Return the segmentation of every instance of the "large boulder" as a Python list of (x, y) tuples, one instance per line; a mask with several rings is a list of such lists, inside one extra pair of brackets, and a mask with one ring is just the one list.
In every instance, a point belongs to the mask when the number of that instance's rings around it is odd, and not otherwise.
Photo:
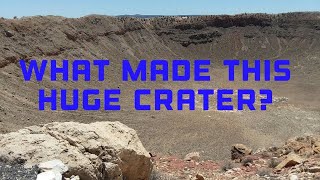
[(251, 155), (252, 151), (252, 149), (251, 149), (246, 146), (242, 144), (234, 144), (233, 146), (232, 144), (231, 153), (231, 159), (234, 160), (242, 161), (245, 156)]
[(280, 163), (274, 168), (278, 171), (280, 171), (282, 168), (294, 166), (298, 164), (300, 164), (304, 161), (301, 157), (297, 155), (292, 153), (292, 154), (287, 155), (287, 157)]
[(79, 175), (80, 179), (92, 180), (115, 179), (128, 179), (141, 180), (149, 178), (152, 170), (152, 163), (148, 152), (146, 151), (134, 130), (118, 122), (99, 122), (88, 124), (84, 124), (73, 122), (65, 122), (63, 123), (52, 123), (39, 126), (33, 126), (14, 132), (0, 135), (0, 157), (9, 161), (23, 161), (26, 167), (30, 167), (48, 161), (55, 159), (59, 159), (68, 166), (69, 171), (64, 174), (65, 177), (69, 177), (72, 175)]

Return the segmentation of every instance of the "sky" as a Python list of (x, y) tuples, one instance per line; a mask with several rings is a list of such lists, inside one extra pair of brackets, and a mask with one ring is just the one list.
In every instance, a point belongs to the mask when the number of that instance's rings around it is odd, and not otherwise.
[(111, 15), (131, 15), (135, 14), (150, 15), (205, 15), (228, 14), (251, 13), (280, 13), (302, 11), (320, 11), (320, 0), (159, 0), (155, 1), (151, 0), (0, 0), (0, 17), (11, 18), (15, 16), (20, 17), (24, 16), (47, 15), (56, 15), (68, 17), (79, 17), (92, 14)]

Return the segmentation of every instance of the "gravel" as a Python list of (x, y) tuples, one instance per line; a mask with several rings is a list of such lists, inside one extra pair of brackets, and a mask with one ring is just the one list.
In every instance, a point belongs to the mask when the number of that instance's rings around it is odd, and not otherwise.
[(29, 169), (24, 168), (24, 166), (20, 164), (12, 164), (1, 162), (0, 163), (0, 179), (3, 180), (36, 180), (38, 174), (40, 169), (37, 167), (36, 166)]

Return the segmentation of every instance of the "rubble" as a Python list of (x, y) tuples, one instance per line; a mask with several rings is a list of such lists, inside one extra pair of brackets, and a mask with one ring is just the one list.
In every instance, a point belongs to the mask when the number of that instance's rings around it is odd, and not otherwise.
[[(266, 148), (255, 151), (242, 144), (236, 144), (231, 147), (232, 156), (231, 161), (225, 162), (216, 162), (209, 160), (198, 161), (200, 162), (182, 160), (177, 157), (158, 156), (152, 158), (156, 168), (161, 172), (170, 174), (179, 179), (188, 179), (192, 180), (209, 179), (239, 179), (243, 180), (250, 179), (278, 179), (282, 180), (287, 179), (293, 180), (304, 179), (313, 179), (320, 178), (320, 157), (315, 149), (320, 143), (320, 138), (313, 136), (290, 138), (283, 146)], [(309, 149), (313, 150), (312, 154), (308, 153)]]

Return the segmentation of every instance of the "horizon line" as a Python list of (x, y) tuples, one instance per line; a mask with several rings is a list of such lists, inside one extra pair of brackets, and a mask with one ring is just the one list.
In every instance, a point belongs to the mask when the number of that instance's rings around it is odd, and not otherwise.
[(101, 14), (93, 13), (85, 15), (77, 16), (76, 17), (72, 16), (54, 15), (55, 14), (40, 15), (20, 16), (21, 17), (16, 16), (10, 17), (12, 18), (7, 18), (0, 15), (0, 18), (9, 19), (21, 18), (34, 17), (39, 17), (52, 16), (68, 18), (80, 18), (84, 17), (97, 15), (100, 16), (121, 17), (133, 17), (140, 18), (135, 16), (146, 16), (145, 18), (159, 17), (164, 16), (164, 17), (177, 16), (177, 17), (182, 16), (225, 16), (223, 15), (232, 16), (248, 14), (259, 14), (276, 15), (281, 14), (300, 13), (320, 13), (320, 11), (289, 11), (287, 12), (274, 13), (264, 12), (248, 12), (238, 13), (214, 14), (182, 14), (170, 15), (166, 15), (146, 14), (123, 14), (117, 15)]

